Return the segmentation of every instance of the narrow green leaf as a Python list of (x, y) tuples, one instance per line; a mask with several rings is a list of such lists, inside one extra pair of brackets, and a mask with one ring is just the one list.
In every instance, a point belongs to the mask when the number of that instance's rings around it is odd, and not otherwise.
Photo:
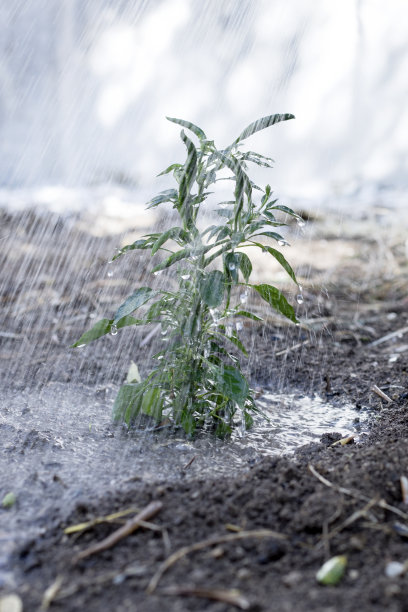
[(142, 305), (157, 294), (158, 293), (154, 291), (149, 287), (141, 287), (128, 297), (125, 301), (117, 310), (114, 316), (113, 324), (117, 325), (120, 320), (133, 312)]
[(234, 312), (232, 316), (242, 316), (251, 319), (255, 321), (262, 321), (264, 320), (260, 317), (254, 314), (244, 310), (240, 310), (236, 312)]
[(252, 236), (249, 238), (253, 238), (259, 236), (265, 236), (273, 239), (276, 241), (283, 241), (286, 243), (285, 239), (279, 234), (275, 232), (264, 231), (264, 232), (259, 233)]
[(137, 319), (131, 316), (123, 316), (116, 324), (117, 329), (120, 329), (129, 326), (138, 325), (142, 325), (146, 323), (146, 319)]
[(142, 239), (138, 240), (131, 244), (123, 247), (112, 257), (112, 261), (116, 260), (128, 251), (140, 249), (146, 249), (150, 247), (151, 240), (152, 239), (148, 238), (146, 239)]
[(153, 245), (151, 252), (153, 256), (159, 249), (162, 245), (170, 239), (176, 240), (180, 239), (185, 242), (189, 240), (189, 234), (184, 230), (180, 227), (174, 227), (162, 233)]
[(254, 242), (252, 243), (260, 248), (264, 251), (266, 251), (275, 258), (288, 274), (297, 285), (297, 280), (294, 271), (281, 252), (273, 248), (259, 243)]
[(279, 122), (294, 119), (294, 115), (285, 113), (286, 114), (276, 114), (267, 116), (260, 119), (252, 123), (248, 126), (245, 129), (233, 143), (235, 145), (250, 136), (257, 132), (275, 124)]
[(249, 387), (247, 382), (239, 370), (238, 370), (232, 366), (225, 365), (218, 369), (217, 376), (216, 387), (218, 392), (222, 393), (225, 396), (232, 401), (237, 403), (242, 408), (249, 393)]
[(276, 205), (269, 208), (267, 209), (270, 210), (279, 210), (288, 214), (295, 217), (296, 218), (300, 218), (298, 214), (293, 211), (294, 210), (284, 205)]
[(164, 404), (159, 387), (152, 387), (143, 393), (143, 396), (141, 406), (141, 412), (147, 415), (152, 417), (158, 421), (160, 421), (162, 417), (162, 413)]
[(235, 254), (238, 256), (238, 264), (243, 276), (245, 281), (247, 282), (252, 272), (252, 264), (248, 256), (244, 253), (239, 252)]
[(124, 421), (129, 425), (132, 419), (133, 419), (139, 414), (142, 401), (143, 384), (139, 384), (126, 384), (120, 387), (113, 406), (112, 417), (115, 422), (120, 421)]
[(175, 164), (172, 164), (163, 171), (156, 176), (160, 176), (165, 175), (172, 171), (176, 169), (182, 168), (182, 164), (178, 163), (173, 163)]
[[(207, 140), (206, 136), (203, 130), (191, 122), (176, 118), (168, 117), (166, 117), (166, 119), (172, 122), (180, 125), (192, 131), (200, 140), (200, 141), (205, 140)], [(210, 143), (212, 142), (211, 140)]]
[(233, 344), (247, 357), (248, 357), (248, 353), (245, 347), (238, 337), (236, 336), (238, 335), (233, 335), (221, 334), (225, 339), (229, 341)]
[(109, 333), (110, 333), (113, 322), (113, 319), (104, 318), (96, 323), (93, 327), (82, 335), (78, 341), (71, 345), (71, 348), (81, 347)]
[(264, 300), (268, 303), (276, 310), (292, 321), (296, 323), (298, 322), (296, 318), (294, 309), (287, 301), (283, 294), (276, 288), (267, 284), (262, 284), (258, 285), (251, 285), (261, 296)]
[(146, 204), (146, 208), (149, 209), (157, 206), (162, 203), (176, 200), (178, 196), (178, 192), (174, 189), (170, 189), (162, 192), (153, 198)]
[(199, 289), (201, 297), (205, 304), (206, 304), (212, 308), (214, 308), (220, 305), (223, 299), (226, 283), (224, 274), (220, 271), (214, 270), (205, 275), (200, 282)]
[(190, 256), (191, 251), (190, 247), (176, 252), (171, 255), (163, 262), (154, 267), (152, 271), (153, 273), (167, 268), (176, 263)]

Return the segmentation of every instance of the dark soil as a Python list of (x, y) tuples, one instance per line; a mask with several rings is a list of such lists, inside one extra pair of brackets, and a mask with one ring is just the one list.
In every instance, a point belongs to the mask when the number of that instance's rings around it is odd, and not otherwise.
[[(298, 313), (304, 323), (297, 329), (271, 317), (263, 328), (247, 328), (247, 343), (252, 349), (247, 370), (255, 384), (275, 389), (319, 394), (333, 402), (351, 401), (359, 408), (372, 407), (373, 419), (369, 437), (357, 444), (334, 444), (340, 435), (329, 431), (319, 443), (303, 447), (292, 457), (266, 459), (239, 476), (188, 481), (181, 475), (176, 481), (151, 484), (137, 481), (120, 490), (113, 486), (97, 499), (81, 500), (69, 517), (50, 511), (46, 533), (24, 544), (14, 553), (11, 564), (17, 583), (15, 588), (5, 585), (1, 591), (19, 593), (26, 610), (49, 609), (65, 611), (135, 610), (142, 611), (210, 610), (220, 612), (235, 609), (291, 611), (408, 611), (408, 571), (392, 579), (385, 573), (389, 563), (408, 561), (408, 503), (399, 479), (408, 475), (408, 388), (406, 330), (408, 319), (406, 252), (399, 240), (387, 246), (394, 265), (377, 261), (375, 267), (369, 255), (377, 243), (362, 239), (356, 257), (322, 272), (309, 267), (303, 280), (305, 300)], [(0, 284), (5, 321), (1, 352), (3, 387), (39, 386), (53, 380), (99, 384), (122, 379), (131, 355), (145, 335), (135, 330), (119, 349), (110, 337), (78, 353), (66, 349), (92, 322), (90, 315), (107, 316), (129, 291), (127, 278), (143, 284), (143, 261), (129, 257), (112, 279), (106, 277), (106, 259), (118, 238), (92, 238), (77, 229), (76, 220), (64, 221), (49, 215), (42, 218), (32, 213), (31, 226), (26, 215), (3, 214), (2, 226), (10, 237), (0, 268)], [(63, 528), (132, 507), (142, 509), (154, 500), (163, 504), (150, 525), (145, 525), (106, 550), (77, 561), (78, 554), (115, 531), (121, 523), (101, 523), (75, 535), (65, 535)], [(347, 555), (346, 571), (338, 586), (321, 586), (315, 575), (324, 561), (335, 555)], [(154, 592), (146, 592), (152, 578), (170, 554), (211, 538), (215, 539), (195, 552), (187, 551), (164, 572)], [(383, 399), (371, 389), (376, 385), (392, 400)], [(223, 602), (227, 590), (236, 603)], [(147, 368), (149, 354), (137, 361)], [(60, 246), (70, 244), (70, 258)], [(223, 536), (236, 534), (237, 538), (222, 542)], [(47, 244), (39, 239), (46, 227)], [(374, 342), (399, 330), (381, 343)], [(273, 533), (247, 533), (267, 529)], [(9, 511), (1, 510), (3, 520)]]

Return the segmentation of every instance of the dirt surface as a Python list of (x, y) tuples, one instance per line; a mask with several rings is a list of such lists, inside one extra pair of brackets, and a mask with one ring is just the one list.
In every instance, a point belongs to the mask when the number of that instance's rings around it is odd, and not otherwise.
[[(289, 326), (271, 314), (263, 327), (248, 327), (246, 340), (252, 354), (246, 370), (255, 386), (322, 396), (333, 403), (352, 402), (358, 410), (372, 408), (370, 434), (360, 443), (334, 444), (340, 437), (337, 432), (327, 432), (319, 443), (300, 448), (293, 457), (268, 458), (233, 477), (188, 478), (188, 464), (174, 480), (150, 483), (139, 479), (131, 470), (126, 486), (112, 483), (97, 498), (81, 499), (65, 512), (55, 504), (42, 519), (42, 534), (22, 543), (0, 567), (0, 596), (16, 592), (27, 609), (110, 611), (205, 610), (221, 612), (234, 609), (291, 611), (386, 610), (401, 612), (408, 610), (408, 571), (394, 577), (387, 576), (390, 562), (405, 563), (408, 559), (408, 501), (400, 477), (408, 477), (408, 379), (406, 358), (408, 345), (407, 257), (405, 239), (380, 224), (373, 239), (366, 220), (340, 239), (345, 248), (333, 261), (301, 257), (316, 241), (329, 247), (340, 240), (329, 220), (310, 222), (312, 229), (308, 237), (297, 236), (294, 251), (305, 300), (298, 308), (301, 327)], [(17, 214), (3, 213), (1, 226), (6, 242), (1, 264), (0, 288), (5, 323), (1, 338), (1, 383), (6, 390), (38, 389), (50, 383), (82, 383), (100, 388), (123, 380), (130, 357), (136, 359), (144, 372), (158, 337), (146, 341), (146, 331), (133, 330), (120, 345), (111, 337), (78, 352), (66, 349), (96, 318), (108, 315), (129, 291), (129, 277), (135, 285), (145, 284), (145, 265), (138, 255), (125, 259), (110, 277), (106, 258), (124, 237), (95, 238), (78, 228), (78, 220), (25, 212)], [(68, 536), (63, 528), (130, 508), (142, 510), (154, 502), (155, 513), (141, 526), (115, 544), (81, 559), (79, 554), (122, 527), (124, 518), (96, 524)], [(337, 586), (321, 586), (315, 575), (323, 562), (335, 555), (347, 556), (346, 572)], [(7, 517), (19, 511), (18, 505), (0, 511), (0, 540), (6, 541)], [(14, 456), (3, 448), (2, 465)], [(386, 395), (381, 398), (373, 389), (374, 384)]]

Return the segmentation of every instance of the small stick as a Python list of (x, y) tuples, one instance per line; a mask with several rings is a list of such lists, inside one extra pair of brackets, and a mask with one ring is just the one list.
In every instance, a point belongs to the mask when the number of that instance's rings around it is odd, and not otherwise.
[(407, 326), (393, 332), (389, 333), (382, 337), (368, 344), (368, 347), (371, 347), (376, 346), (391, 339), (400, 335), (403, 335), (408, 332), (408, 326)]
[(182, 470), (185, 470), (189, 468), (196, 458), (196, 455), (195, 455), (183, 466)]
[(377, 385), (373, 385), (372, 390), (375, 393), (380, 397), (389, 403), (392, 403), (393, 401), (390, 397), (383, 392)]
[(168, 557), (161, 565), (149, 583), (147, 591), (150, 594), (154, 592), (163, 574), (178, 561), (190, 553), (198, 551), (208, 547), (223, 543), (244, 539), (252, 537), (261, 539), (270, 537), (278, 539), (286, 539), (286, 536), (277, 532), (267, 529), (260, 529), (262, 530), (244, 531), (237, 533), (220, 536), (216, 536), (196, 543), (192, 545), (183, 547)]
[(119, 541), (123, 539), (139, 528), (142, 522), (149, 519), (157, 514), (161, 509), (163, 505), (161, 502), (156, 501), (149, 504), (135, 517), (126, 522), (123, 526), (114, 532), (105, 539), (86, 549), (81, 552), (74, 558), (73, 563), (75, 563), (92, 555), (106, 550), (116, 545)]
[[(313, 465), (309, 464), (308, 468), (311, 473), (321, 482), (330, 488), (332, 488), (343, 494), (359, 499), (368, 503), (372, 501), (370, 498), (358, 492), (353, 492), (352, 490), (336, 485), (325, 478), (320, 474), (316, 470)], [(394, 506), (389, 505), (385, 500), (381, 499), (374, 504), (395, 514), (408, 521), (408, 514), (403, 512)]]
[(275, 356), (280, 356), (296, 350), (310, 343), (310, 340), (306, 340), (306, 341), (299, 343), (296, 344), (286, 349), (279, 351), (276, 354), (275, 352)]
[(208, 589), (199, 587), (179, 586), (173, 586), (162, 590), (160, 592), (166, 595), (170, 595), (193, 596), (217, 601), (231, 605), (243, 610), (247, 610), (250, 608), (250, 604), (248, 600), (242, 596), (240, 592), (236, 589)]

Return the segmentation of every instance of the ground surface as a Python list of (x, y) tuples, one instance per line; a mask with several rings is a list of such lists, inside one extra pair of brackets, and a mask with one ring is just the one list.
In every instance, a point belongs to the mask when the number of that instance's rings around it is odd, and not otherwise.
[[(306, 240), (298, 236), (294, 249), (297, 271), (304, 288), (305, 301), (297, 311), (302, 320), (301, 328), (289, 327), (271, 315), (265, 327), (247, 329), (247, 343), (252, 349), (247, 371), (257, 386), (319, 395), (334, 403), (352, 402), (358, 410), (372, 409), (370, 434), (360, 443), (332, 445), (340, 436), (329, 431), (320, 442), (303, 447), (292, 457), (268, 458), (231, 477), (188, 478), (189, 465), (174, 479), (151, 483), (141, 480), (129, 465), (126, 486), (109, 485), (97, 498), (82, 498), (65, 512), (51, 503), (41, 535), (21, 543), (7, 559), (7, 570), (13, 572), (13, 579), (3, 581), (0, 593), (17, 592), (27, 610), (47, 609), (67, 611), (80, 610), (208, 610), (221, 612), (235, 609), (291, 611), (408, 610), (408, 572), (392, 578), (385, 574), (389, 563), (408, 561), (408, 505), (400, 479), (408, 474), (408, 379), (407, 368), (408, 284), (406, 244), (397, 231), (392, 233), (381, 215), (375, 220), (375, 239), (366, 218), (340, 237), (337, 223), (310, 221), (313, 231)], [(131, 348), (146, 340), (146, 332), (137, 332), (119, 348), (109, 336), (93, 349), (69, 353), (66, 348), (95, 318), (110, 314), (121, 298), (129, 293), (128, 280), (144, 285), (144, 266), (130, 260), (110, 276), (106, 260), (119, 238), (93, 238), (72, 219), (68, 221), (51, 216), (3, 214), (1, 226), (6, 240), (0, 276), (1, 300), (6, 315), (1, 347), (3, 389), (17, 393), (52, 383), (81, 383), (101, 388), (123, 377)], [(78, 560), (78, 554), (118, 529), (123, 519), (95, 525), (80, 533), (64, 535), (64, 527), (130, 508), (142, 509), (152, 502), (160, 502), (148, 523), (107, 549)], [(338, 586), (320, 586), (314, 576), (323, 562), (334, 555), (347, 555), (347, 569)], [(153, 586), (151, 581), (170, 554), (195, 544), (200, 550), (184, 549)], [(1, 510), (1, 539), (6, 542), (7, 518), (20, 511), (18, 506)], [(7, 461), (15, 461), (20, 450), (7, 448), (2, 451), (3, 476)], [(321, 258), (308, 254), (314, 242), (327, 254)], [(372, 391), (376, 384), (391, 401)], [(139, 365), (148, 364), (149, 353), (144, 352)], [(154, 349), (155, 337), (144, 346)]]

